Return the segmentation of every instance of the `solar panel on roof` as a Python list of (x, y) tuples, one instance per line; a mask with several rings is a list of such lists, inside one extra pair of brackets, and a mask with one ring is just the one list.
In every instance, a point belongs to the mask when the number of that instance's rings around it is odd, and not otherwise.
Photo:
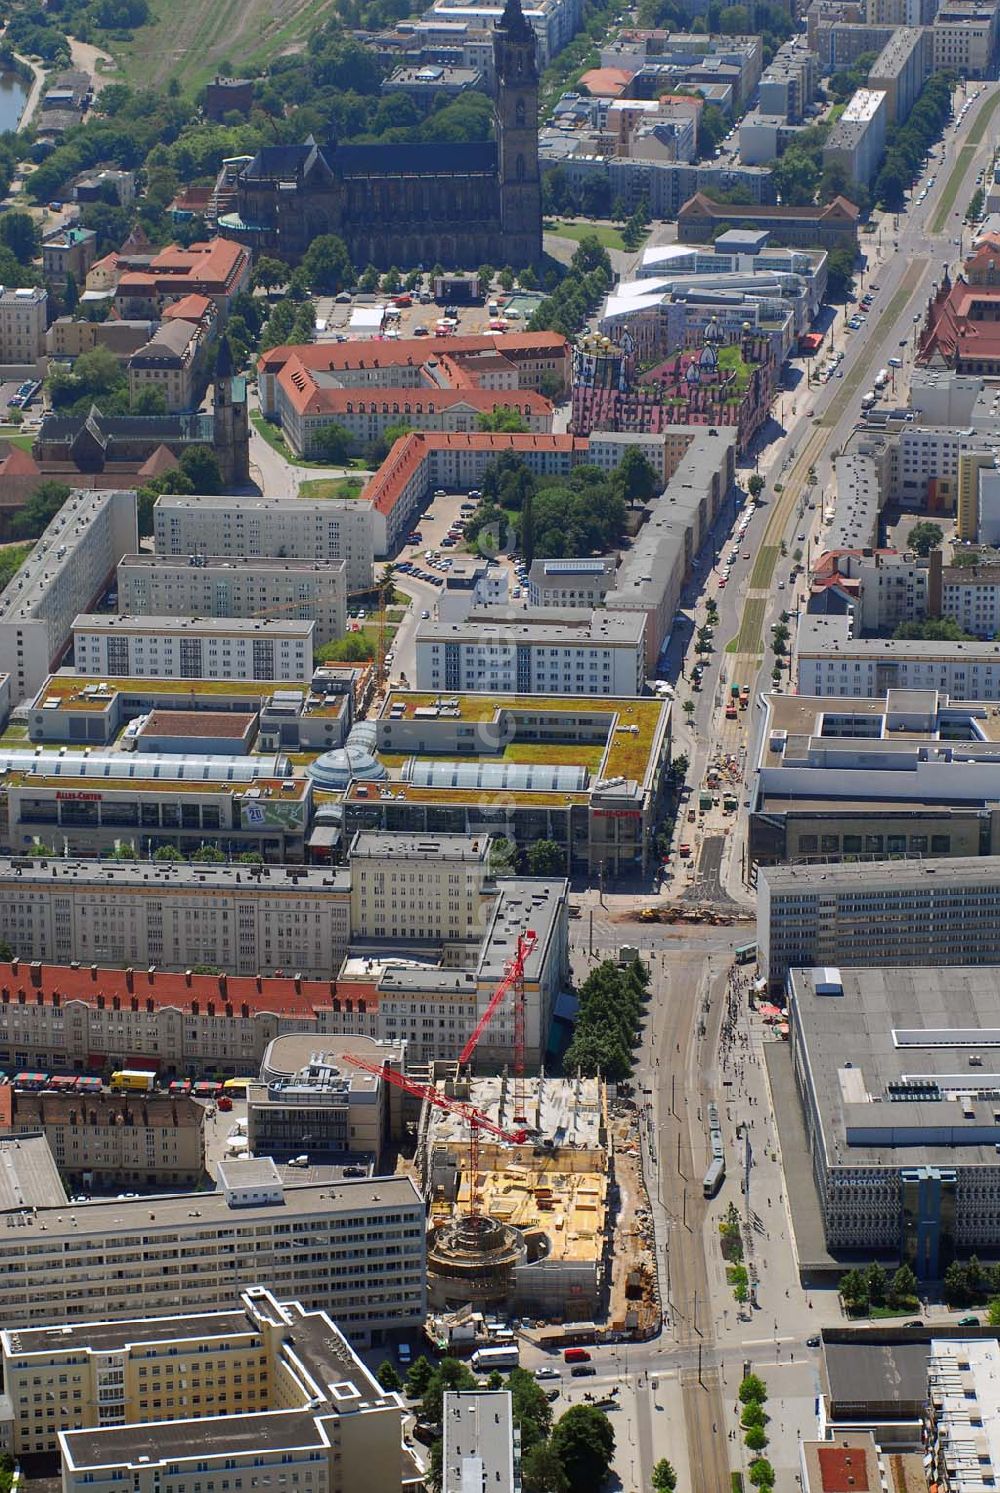
[(605, 561), (600, 559), (578, 559), (576, 560), (553, 560), (544, 562), (545, 574), (602, 574), (605, 566)]

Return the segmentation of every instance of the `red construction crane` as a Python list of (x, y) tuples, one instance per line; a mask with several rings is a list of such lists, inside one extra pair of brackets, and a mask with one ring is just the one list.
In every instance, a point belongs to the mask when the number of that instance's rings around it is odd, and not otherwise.
[(343, 1059), (351, 1065), (385, 1080), (407, 1093), (465, 1121), (470, 1130), (470, 1198), (469, 1217), (475, 1227), (482, 1222), (479, 1188), (479, 1133), (483, 1131), (497, 1139), (513, 1145), (523, 1144), (528, 1138), (527, 1132), (521, 1129), (509, 1131), (494, 1122), (484, 1113), (471, 1104), (445, 1097), (434, 1085), (413, 1081), (391, 1067), (370, 1062), (354, 1054), (344, 1054)]
[(514, 1120), (518, 1125), (526, 1122), (526, 1106), (524, 1088), (525, 1023), (525, 1001), (524, 976), (526, 960), (538, 943), (535, 930), (529, 929), (519, 936), (515, 953), (505, 964), (503, 977), (497, 986), (483, 1014), (459, 1055), (459, 1068), (464, 1067), (470, 1060), (482, 1035), (508, 991), (514, 989), (514, 1013), (513, 1064), (515, 1080), (514, 1087)]
[[(469, 1125), (470, 1221), (477, 1228), (482, 1219), (479, 1188), (479, 1134), (483, 1131), (509, 1144), (523, 1144), (528, 1138), (527, 1129), (506, 1130), (471, 1104), (446, 1098), (432, 1085), (414, 1082), (388, 1066), (373, 1064), (353, 1054), (344, 1054), (345, 1060), (354, 1066), (384, 1079), (408, 1093), (464, 1120)], [(523, 1089), (525, 1034), (525, 1010), (524, 973), (526, 959), (538, 944), (536, 931), (529, 929), (519, 935), (515, 953), (505, 964), (503, 977), (495, 989), (483, 1014), (461, 1051), (458, 1061), (460, 1069), (468, 1063), (493, 1015), (509, 990), (514, 989), (514, 1026), (515, 1124), (522, 1127), (525, 1122), (525, 1103)]]

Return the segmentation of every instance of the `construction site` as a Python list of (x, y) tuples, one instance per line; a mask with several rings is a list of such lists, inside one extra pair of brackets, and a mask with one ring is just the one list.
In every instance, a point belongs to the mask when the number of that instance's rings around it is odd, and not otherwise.
[[(488, 1120), (492, 1128), (478, 1138), (478, 1167), (471, 1166), (469, 1126), (460, 1113), (424, 1105), (415, 1160), (430, 1208), (431, 1239), (428, 1251), (428, 1296), (432, 1310), (472, 1303), (481, 1308), (566, 1321), (592, 1320), (601, 1311), (609, 1252), (609, 1197), (613, 1183), (606, 1087), (599, 1079), (512, 1078), (503, 1076), (456, 1080), (447, 1093)], [(514, 1145), (490, 1137), (497, 1132), (525, 1137)]]

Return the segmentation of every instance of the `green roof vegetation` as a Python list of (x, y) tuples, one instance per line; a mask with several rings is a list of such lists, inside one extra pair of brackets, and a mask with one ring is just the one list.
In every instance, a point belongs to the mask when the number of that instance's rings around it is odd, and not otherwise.
[[(509, 756), (510, 747), (504, 750), (506, 759), (557, 763), (561, 760), (588, 766), (587, 757), (592, 750), (597, 763), (590, 769), (596, 774), (607, 777), (621, 776), (641, 783), (647, 774), (665, 703), (654, 699), (594, 699), (587, 702), (576, 696), (510, 696), (499, 699), (491, 695), (466, 694), (456, 696), (395, 691), (387, 699), (383, 718), (391, 719), (392, 704), (404, 704), (407, 712), (398, 719), (412, 719), (414, 710), (432, 708), (444, 698), (458, 701), (460, 716), (442, 719), (470, 722), (492, 721), (501, 710), (536, 717), (541, 714), (590, 713), (608, 718), (610, 729), (606, 747), (591, 743), (522, 743), (520, 747), (539, 754), (526, 757)], [(533, 803), (539, 795), (527, 794)]]
[(299, 498), (312, 500), (325, 499), (351, 499), (360, 497), (366, 484), (365, 479), (359, 476), (309, 479), (299, 484)]
[(751, 368), (744, 360), (740, 347), (736, 344), (732, 344), (719, 349), (718, 358), (719, 368), (728, 372), (736, 371), (736, 382), (735, 386), (740, 396), (745, 392), (750, 380)]

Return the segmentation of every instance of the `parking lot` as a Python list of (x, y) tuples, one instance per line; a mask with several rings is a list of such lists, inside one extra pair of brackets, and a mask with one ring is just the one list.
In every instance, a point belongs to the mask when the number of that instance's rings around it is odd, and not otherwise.
[[(506, 331), (515, 332), (523, 329), (541, 299), (541, 295), (516, 291), (508, 297), (499, 292), (487, 302), (467, 305), (438, 305), (432, 300), (422, 303), (416, 293), (394, 297), (379, 293), (318, 297), (316, 301), (317, 342), (344, 340), (350, 336), (371, 337), (372, 328), (351, 333), (350, 326), (352, 313), (357, 309), (391, 308), (388, 324), (383, 327), (382, 335), (391, 338), (427, 337), (433, 339), (451, 335), (475, 335)], [(490, 314), (489, 305), (495, 299), (498, 314)]]

